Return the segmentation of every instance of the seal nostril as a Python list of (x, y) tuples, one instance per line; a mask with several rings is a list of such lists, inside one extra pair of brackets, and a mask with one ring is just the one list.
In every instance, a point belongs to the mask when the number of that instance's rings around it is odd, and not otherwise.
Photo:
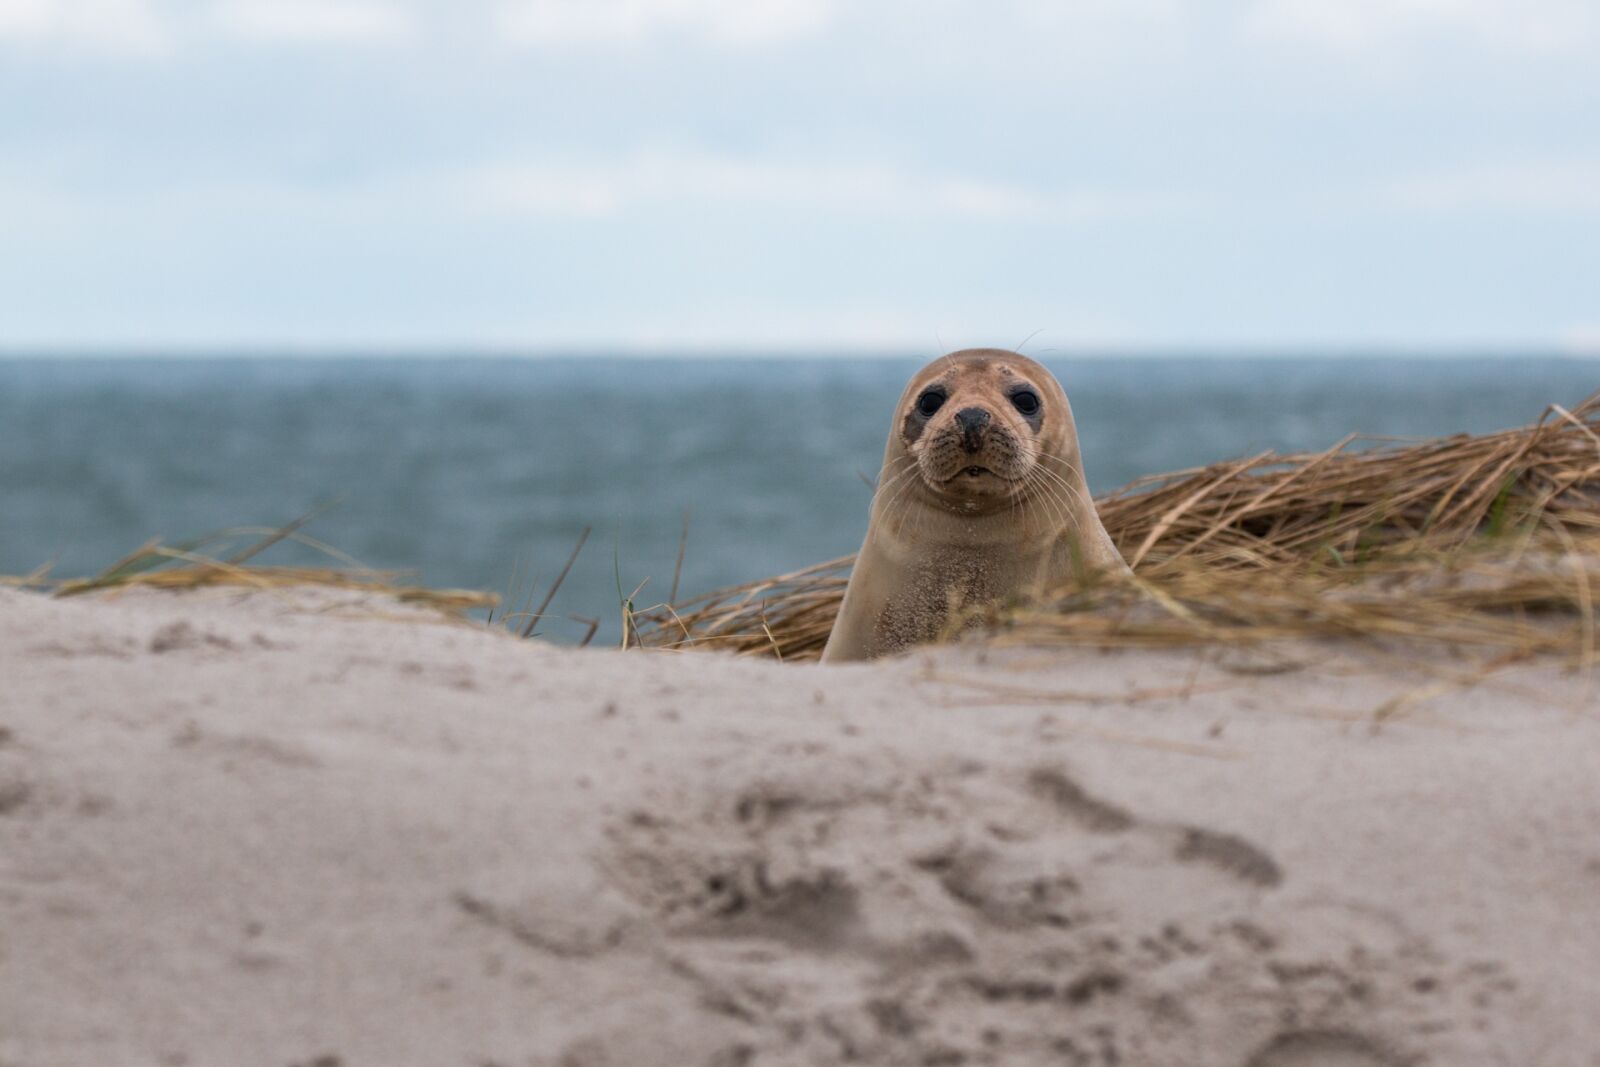
[(989, 412), (982, 408), (970, 407), (958, 411), (955, 416), (956, 422), (964, 432), (981, 430), (990, 420)]

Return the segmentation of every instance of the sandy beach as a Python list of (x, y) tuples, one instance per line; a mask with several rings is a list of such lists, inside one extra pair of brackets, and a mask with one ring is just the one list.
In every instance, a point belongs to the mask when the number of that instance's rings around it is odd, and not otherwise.
[(1533, 662), (1479, 680), (1466, 660), (1310, 644), (1274, 653), (935, 650), (863, 667), (784, 666), (712, 655), (575, 650), (522, 641), (363, 594), (216, 590), (63, 600), (0, 589), (0, 1062), (10, 1067), (95, 1064), (246, 1065), (1132, 1064), (1359, 1067), (1407, 1064), (1600, 1065), (1600, 703), (1582, 675)]

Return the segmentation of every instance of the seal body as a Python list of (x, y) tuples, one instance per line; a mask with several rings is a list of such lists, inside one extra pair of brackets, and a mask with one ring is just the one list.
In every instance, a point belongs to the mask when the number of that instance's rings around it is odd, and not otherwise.
[(872, 504), (868, 530), (822, 659), (831, 662), (873, 658), (938, 638), (960, 610), (1016, 600), (1094, 573), (1127, 572), (1127, 566), (1100, 521), (1088, 491), (1070, 407), (1062, 387), (1044, 367), (1016, 352), (973, 348), (943, 356), (915, 374), (899, 400)]

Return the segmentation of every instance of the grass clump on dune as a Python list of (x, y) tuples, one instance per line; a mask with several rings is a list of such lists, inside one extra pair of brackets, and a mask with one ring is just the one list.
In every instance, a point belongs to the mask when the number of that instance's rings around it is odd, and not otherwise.
[[(368, 568), (334, 548), (299, 532), (315, 513), (280, 528), (238, 527), (176, 545), (164, 545), (159, 539), (150, 541), (93, 577), (52, 580), (45, 569), (7, 584), (40, 588), (62, 597), (140, 587), (177, 591), (224, 585), (266, 590), (312, 585), (377, 593), (458, 616), (472, 609), (493, 608), (501, 599), (495, 594), (471, 590), (437, 589), (400, 582), (401, 573)], [(339, 561), (338, 567), (276, 566), (253, 562), (262, 552), (286, 540), (302, 544)], [(255, 538), (243, 550), (226, 551), (246, 537)]]
[[(1136, 571), (1130, 582), (1056, 592), (1035, 603), (1004, 606), (961, 616), (1003, 642), (1164, 645), (1224, 640), (1249, 641), (1298, 636), (1390, 635), (1594, 657), (1594, 595), (1600, 591), (1600, 393), (1573, 410), (1553, 406), (1533, 425), (1503, 432), (1400, 444), (1349, 437), (1323, 452), (1284, 456), (1262, 455), (1139, 480), (1096, 501), (1103, 523)], [(710, 649), (798, 661), (818, 658), (837, 612), (853, 557), (845, 557), (634, 615), (639, 643), (652, 647)]]

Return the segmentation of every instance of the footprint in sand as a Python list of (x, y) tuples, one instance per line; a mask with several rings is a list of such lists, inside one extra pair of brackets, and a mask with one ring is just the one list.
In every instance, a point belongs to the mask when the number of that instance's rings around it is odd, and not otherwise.
[(1383, 1051), (1371, 1041), (1354, 1032), (1339, 1030), (1319, 1030), (1315, 1031), (1296, 1031), (1280, 1035), (1248, 1060), (1245, 1067), (1397, 1067), (1401, 1061)]

